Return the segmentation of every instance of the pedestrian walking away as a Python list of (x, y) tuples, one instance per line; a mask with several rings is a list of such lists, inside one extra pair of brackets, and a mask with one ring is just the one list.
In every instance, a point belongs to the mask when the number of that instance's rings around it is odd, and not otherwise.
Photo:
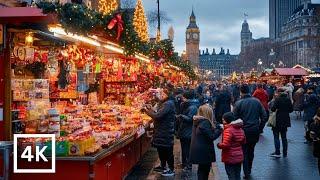
[(311, 137), (313, 140), (313, 154), (317, 159), (318, 157), (318, 166), (319, 176), (320, 174), (320, 108), (319, 108), (315, 117), (314, 116), (314, 121), (315, 122), (311, 123), (310, 132)]
[(313, 86), (309, 86), (307, 90), (307, 94), (305, 96), (304, 102), (303, 106), (304, 112), (303, 118), (305, 123), (305, 135), (307, 142), (311, 142), (312, 140), (310, 137), (310, 126), (313, 121), (313, 117), (317, 114), (316, 113), (319, 106), (319, 99), (315, 93), (314, 90), (315, 89)]
[(254, 151), (256, 144), (259, 140), (259, 135), (263, 127), (261, 126), (266, 123), (267, 119), (267, 115), (265, 110), (259, 100), (253, 97), (249, 94), (250, 90), (248, 85), (245, 84), (240, 87), (241, 99), (235, 105), (233, 111), (236, 119), (243, 119), (243, 128), (245, 133), (246, 139), (246, 143), (242, 146), (244, 155), (243, 168), (244, 174), (244, 178), (249, 178), (251, 174), (251, 171), (253, 163), (254, 155)]
[(281, 157), (280, 148), (280, 141), (279, 136), (281, 135), (282, 144), (283, 148), (283, 157), (287, 157), (288, 148), (287, 133), (287, 127), (291, 127), (290, 114), (293, 110), (293, 106), (287, 94), (283, 89), (279, 89), (278, 91), (279, 95), (275, 100), (273, 106), (271, 107), (271, 111), (276, 112), (276, 124), (272, 129), (274, 137), (274, 141), (275, 151), (270, 156), (278, 158)]

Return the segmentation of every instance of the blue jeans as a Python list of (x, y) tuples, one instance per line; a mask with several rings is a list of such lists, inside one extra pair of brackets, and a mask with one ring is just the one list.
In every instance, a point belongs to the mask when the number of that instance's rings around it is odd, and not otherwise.
[(227, 173), (228, 177), (229, 180), (239, 180), (242, 178), (240, 177), (241, 171), (241, 163), (237, 163), (239, 164), (225, 164), (225, 169)]
[(274, 141), (275, 148), (275, 152), (276, 154), (280, 154), (280, 134), (281, 136), (282, 143), (283, 149), (283, 154), (286, 155), (287, 155), (288, 146), (287, 135), (287, 130), (281, 130), (273, 129)]

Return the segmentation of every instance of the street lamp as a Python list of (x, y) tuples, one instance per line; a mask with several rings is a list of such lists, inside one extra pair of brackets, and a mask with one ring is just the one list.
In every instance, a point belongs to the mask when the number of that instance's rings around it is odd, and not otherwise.
[(270, 66), (274, 68), (275, 68), (275, 64), (273, 63), (271, 63)]
[(160, 4), (159, 0), (157, 0), (157, 14), (158, 24), (156, 37), (156, 41), (159, 42), (161, 39), (161, 29), (160, 24), (161, 26), (160, 19)]
[(279, 66), (282, 67), (286, 66), (285, 65), (280, 59), (279, 64)]
[(258, 64), (257, 71), (259, 71), (259, 66), (260, 66), (262, 70), (262, 65), (263, 63), (261, 59), (259, 57), (257, 64)]

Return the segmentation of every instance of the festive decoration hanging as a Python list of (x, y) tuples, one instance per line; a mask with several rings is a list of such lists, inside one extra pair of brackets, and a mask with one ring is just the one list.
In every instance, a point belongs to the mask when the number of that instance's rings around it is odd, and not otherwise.
[(119, 41), (122, 31), (123, 33), (124, 28), (123, 25), (124, 27), (124, 22), (123, 22), (121, 14), (118, 13), (111, 21), (108, 25), (108, 28), (109, 30), (114, 28), (116, 25), (117, 29), (117, 41)]
[[(133, 56), (137, 53), (140, 53), (149, 57), (157, 62), (161, 59), (161, 62), (167, 62), (178, 67), (191, 78), (195, 78), (196, 76), (191, 65), (187, 62), (183, 61), (174, 51), (172, 40), (168, 39), (161, 40), (157, 42), (148, 42), (147, 24), (144, 12), (140, 13), (145, 18), (144, 29), (140, 25), (141, 30), (145, 30), (146, 42), (139, 36), (139, 32), (132, 21), (132, 12), (129, 10), (121, 10), (121, 16), (118, 12), (105, 15), (89, 8), (82, 4), (75, 4), (67, 3), (63, 5), (55, 3), (41, 1), (36, 5), (43, 10), (43, 13), (50, 14), (56, 14), (57, 19), (65, 30), (74, 34), (86, 36), (95, 34), (97, 29), (103, 29), (105, 34), (109, 37), (109, 40), (114, 41), (124, 48), (124, 55), (129, 56)], [(141, 0), (138, 0), (137, 6), (140, 3), (140, 10), (144, 11)], [(73, 59), (80, 59), (77, 55), (78, 53), (70, 53), (74, 55)], [(59, 57), (60, 60), (66, 58), (62, 53)], [(116, 17), (117, 22), (112, 20)], [(80, 65), (84, 64), (80, 61)], [(123, 31), (120, 30), (122, 26)], [(138, 6), (135, 13), (137, 12)]]
[(109, 15), (111, 14), (118, 9), (119, 6), (118, 1), (119, 0), (99, 0), (99, 11), (105, 15)]
[(142, 4), (142, 0), (137, 0), (137, 2), (134, 14), (133, 23), (135, 30), (140, 38), (143, 42), (147, 42), (149, 41), (148, 28), (147, 19), (145, 14), (143, 5)]

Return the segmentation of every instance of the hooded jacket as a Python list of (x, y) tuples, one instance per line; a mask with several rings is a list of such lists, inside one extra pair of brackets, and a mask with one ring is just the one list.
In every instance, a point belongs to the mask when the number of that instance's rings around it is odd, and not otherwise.
[(217, 145), (219, 149), (222, 149), (222, 162), (223, 162), (227, 164), (237, 164), (243, 162), (244, 156), (243, 157), (242, 145), (245, 144), (246, 139), (245, 136), (243, 129), (242, 131), (243, 121), (240, 119), (237, 120), (230, 123), (231, 124), (224, 125), (224, 129), (221, 142)]
[(154, 120), (154, 134), (152, 142), (152, 145), (156, 147), (172, 147), (174, 144), (174, 131), (175, 111), (175, 105), (173, 99), (169, 99), (165, 101), (165, 102), (161, 104), (159, 109), (158, 112), (154, 112), (150, 110), (149, 109), (146, 113)]
[(178, 130), (178, 134), (179, 138), (186, 139), (191, 139), (193, 122), (193, 116), (195, 116), (197, 112), (199, 105), (199, 101), (196, 99), (192, 99), (186, 101), (181, 104), (182, 114), (181, 114), (177, 116)]
[(268, 96), (267, 92), (263, 89), (261, 88), (257, 88), (259, 89), (256, 89), (253, 95), (253, 97), (254, 97), (260, 100), (261, 103), (267, 112), (268, 108), (269, 110), (268, 103)]
[(193, 126), (192, 130), (192, 134), (190, 150), (190, 162), (193, 164), (209, 164), (216, 161), (216, 158), (214, 144), (214, 140), (218, 138), (220, 136), (221, 132), (221, 131), (220, 127), (214, 129), (211, 124), (209, 120), (201, 116), (194, 116)]

